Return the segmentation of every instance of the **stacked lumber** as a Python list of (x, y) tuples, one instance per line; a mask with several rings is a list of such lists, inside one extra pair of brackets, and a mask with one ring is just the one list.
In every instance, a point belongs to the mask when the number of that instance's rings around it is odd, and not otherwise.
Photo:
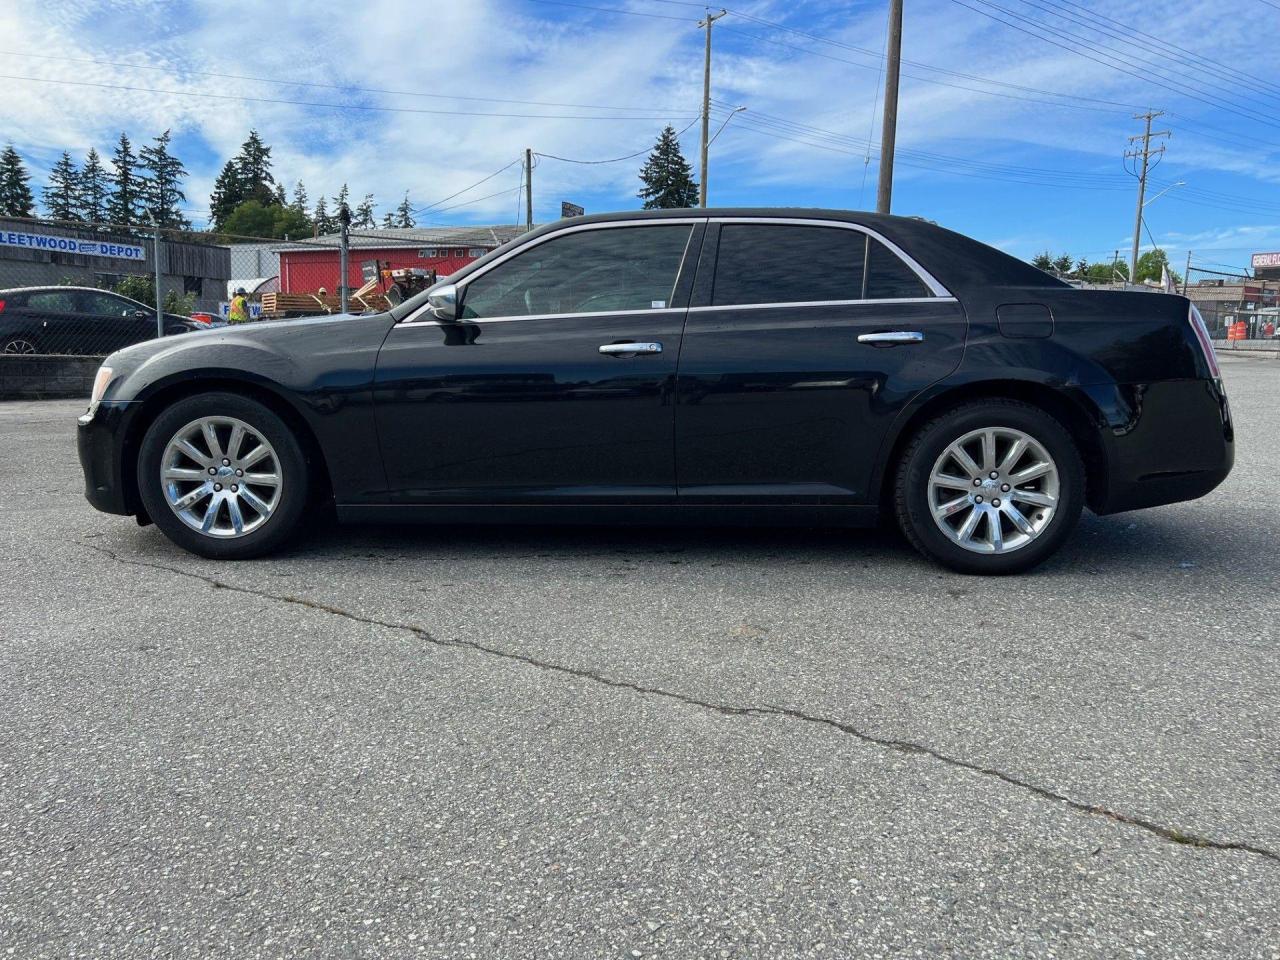
[[(340, 302), (337, 293), (295, 293), (276, 292), (262, 294), (262, 317), (277, 318), (340, 312)], [(357, 312), (369, 311), (376, 312), (388, 310), (390, 305), (384, 295), (368, 293), (349, 296), (350, 311)]]

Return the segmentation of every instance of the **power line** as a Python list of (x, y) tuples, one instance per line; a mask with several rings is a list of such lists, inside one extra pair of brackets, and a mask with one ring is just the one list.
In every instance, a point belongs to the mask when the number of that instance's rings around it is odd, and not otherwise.
[(491, 174), (463, 189), (440, 200), (413, 210), (413, 214), (422, 213), (449, 201), (492, 179), (505, 171), (517, 163), (521, 162), (519, 157), (498, 170)]
[(629, 106), (594, 104), (428, 93), (420, 91), (354, 86), (349, 85), (187, 69), (182, 63), (162, 66), (87, 58), (34, 53), (23, 51), (0, 50), (0, 56), (21, 57), (50, 61), (86, 64), (123, 69), (147, 70), (167, 73), (181, 72), (186, 76), (238, 80), (279, 85), (333, 90), (361, 94), (396, 96), (444, 100), (580, 109), (654, 112), (653, 106)]
[[(599, 165), (619, 162), (636, 158), (651, 151), (653, 147), (646, 147), (641, 150), (625, 156), (603, 160), (583, 160), (567, 158), (540, 152), (535, 152), (535, 156), (580, 165)], [(677, 138), (681, 136), (699, 121), (700, 117), (690, 122), (686, 127), (675, 134)]]
[(507, 118), (575, 120), (653, 121), (670, 120), (670, 116), (616, 116), (510, 113), (464, 111), (305, 101), (283, 98), (266, 98), (153, 88), (75, 80), (8, 75), (0, 75), (0, 79), (85, 87), (186, 97), (190, 98), (302, 106), (332, 109), (415, 114)]
[(666, 15), (647, 13), (616, 8), (596, 6), (562, 0), (528, 0), (528, 2), (548, 4), (610, 13), (680, 22), (688, 24), (694, 22), (689, 18)]

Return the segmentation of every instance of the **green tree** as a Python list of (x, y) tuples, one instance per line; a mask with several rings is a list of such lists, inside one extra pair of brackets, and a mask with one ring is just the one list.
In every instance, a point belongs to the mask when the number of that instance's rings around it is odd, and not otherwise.
[(391, 229), (395, 227), (395, 217), (392, 211), (387, 211), (384, 215), (380, 224), (383, 229)]
[(399, 228), (411, 228), (415, 226), (416, 222), (413, 216), (413, 210), (407, 190), (402, 200), (395, 210), (394, 223), (394, 227)]
[(153, 144), (142, 148), (139, 154), (139, 164), (148, 173), (144, 183), (143, 201), (161, 227), (190, 229), (190, 221), (181, 213), (180, 204), (187, 199), (181, 184), (188, 174), (181, 161), (170, 153), (171, 131), (167, 130), (162, 134), (154, 138)]
[(122, 131), (112, 157), (111, 193), (107, 203), (108, 219), (115, 224), (131, 225), (143, 222), (145, 218), (142, 211), (144, 185), (138, 173), (138, 159), (132, 150), (131, 143)]
[(0, 155), (0, 215), (23, 217), (30, 217), (34, 215), (34, 197), (29, 186), (30, 176), (26, 170), (21, 158), (10, 142)]
[(81, 219), (90, 222), (102, 222), (108, 219), (108, 204), (110, 193), (110, 184), (109, 177), (95, 149), (90, 148), (79, 176), (78, 206)]
[(698, 203), (698, 186), (692, 177), (692, 168), (683, 155), (674, 128), (668, 124), (661, 134), (639, 174), (644, 185), (638, 195), (644, 202), (643, 209), (661, 209), (695, 207)]
[(210, 201), (211, 222), (214, 230), (220, 232), (226, 231), (226, 221), (231, 215), (246, 199), (235, 160), (227, 160), (214, 183)]
[(314, 227), (320, 235), (330, 234), (336, 232), (338, 226), (335, 217), (329, 215), (325, 197), (322, 195), (317, 202), (312, 217)]
[(302, 181), (298, 180), (295, 185), (293, 192), (291, 206), (300, 213), (306, 214), (308, 209), (308, 194)]
[(1054, 259), (1050, 252), (1046, 250), (1036, 255), (1032, 258), (1031, 263), (1036, 268), (1046, 272), (1051, 272), (1054, 268)]
[(361, 202), (354, 209), (352, 217), (352, 226), (359, 228), (371, 228), (376, 226), (374, 211), (373, 194), (366, 194)]
[(1098, 263), (1090, 264), (1085, 273), (1085, 279), (1097, 283), (1107, 283), (1128, 280), (1128, 265), (1119, 259), (1109, 263)]
[(277, 206), (284, 207), (288, 206), (289, 202), (282, 184), (277, 183), (272, 194), (272, 204)]
[(298, 239), (310, 235), (312, 231), (312, 224), (305, 212), (298, 210), (291, 206), (284, 207), (272, 206), (275, 214), (272, 231), (272, 236), (276, 238)]
[(273, 208), (265, 206), (255, 199), (242, 201), (224, 221), (222, 232), (237, 236), (267, 238), (272, 237), (275, 220)]
[(114, 292), (137, 301), (154, 309), (156, 301), (155, 294), (155, 281), (153, 276), (145, 275), (129, 275), (121, 279), (114, 287)]
[(69, 152), (65, 151), (51, 169), (47, 186), (42, 189), (43, 204), (48, 217), (57, 220), (78, 220), (80, 211), (79, 196), (79, 174)]
[[(1162, 279), (1162, 268), (1169, 268), (1169, 262), (1166, 252), (1160, 248), (1155, 248), (1140, 255), (1137, 264), (1136, 281), (1140, 283), (1148, 280), (1158, 282)], [(1175, 270), (1168, 269), (1170, 276), (1175, 284), (1180, 283), (1182, 278)]]
[(349, 189), (347, 183), (343, 182), (340, 191), (331, 200), (335, 217), (343, 206), (349, 202)]
[(1069, 254), (1064, 253), (1055, 259), (1053, 265), (1054, 271), (1060, 275), (1065, 276), (1071, 273), (1074, 263), (1074, 258)]
[(255, 199), (265, 206), (274, 202), (274, 178), (271, 172), (271, 148), (263, 143), (256, 130), (251, 129), (248, 136), (234, 160), (238, 174), (243, 199)]

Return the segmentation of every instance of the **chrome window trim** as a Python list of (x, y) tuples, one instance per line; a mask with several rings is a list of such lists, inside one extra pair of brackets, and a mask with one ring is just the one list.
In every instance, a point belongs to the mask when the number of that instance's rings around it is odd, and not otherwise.
[[(730, 224), (774, 224), (821, 227), (856, 230), (879, 241), (909, 267), (934, 295), (928, 298), (887, 298), (887, 302), (902, 302), (910, 300), (928, 300), (940, 298), (955, 299), (954, 295), (909, 254), (896, 244), (875, 230), (865, 225), (845, 221), (779, 217), (709, 217), (709, 223)], [(871, 300), (832, 301), (829, 303), (858, 302), (880, 302)], [(727, 304), (722, 306), (757, 306), (753, 304)], [(805, 301), (811, 303), (818, 301)]]
[[(567, 226), (526, 243), (519, 245), (458, 282), (459, 303), (465, 302), (461, 295), (470, 283), (510, 259), (552, 239), (583, 231), (634, 226), (688, 225), (690, 230), (680, 268), (673, 284), (673, 291), (678, 284), (688, 253), (693, 226), (706, 222), (706, 217), (682, 217), (605, 221)], [(526, 315), (486, 318), (461, 318), (447, 322), (466, 323), (507, 322), (524, 319), (533, 320), (551, 317), (582, 317), (642, 313), (676, 310), (683, 312), (684, 308), (655, 308), (651, 311), (613, 311), (589, 313)], [(434, 319), (418, 319), (425, 313), (429, 313), (429, 307), (425, 304), (413, 314), (401, 321), (402, 325), (418, 323), (438, 324)]]
[(468, 324), (502, 323), (529, 320), (566, 319), (575, 318), (595, 318), (621, 316), (641, 316), (671, 314), (676, 313), (683, 314), (687, 312), (686, 308), (655, 308), (651, 309), (527, 315), (521, 315), (451, 320), (453, 321), (427, 320), (401, 321), (401, 325), (411, 323), (418, 325), (458, 326)]
[(756, 310), (760, 309), (847, 306), (867, 305), (956, 303), (958, 298), (949, 295), (907, 298), (880, 298), (837, 300), (776, 302), (745, 304), (732, 304), (690, 307), (689, 312), (703, 312), (745, 309)]
[[(775, 307), (790, 308), (808, 306), (839, 306), (861, 304), (920, 303), (957, 302), (957, 298), (902, 248), (872, 228), (848, 221), (785, 217), (722, 217), (710, 216), (619, 220), (570, 225), (518, 246), (495, 259), (457, 284), (460, 294), (469, 283), (510, 259), (544, 242), (575, 232), (633, 226), (719, 224), (775, 224), (855, 230), (880, 242), (908, 266), (934, 295), (927, 297), (785, 302), (699, 306), (687, 308), (689, 312), (731, 309), (763, 309)], [(686, 308), (655, 308), (651, 311), (610, 311), (589, 313), (525, 315), (462, 319), (442, 323), (485, 323), (572, 317), (590, 317), (679, 312), (684, 312)], [(443, 324), (430, 316), (429, 308), (425, 303), (415, 313), (400, 321), (399, 325), (421, 324), (434, 326)], [(673, 288), (678, 285), (688, 258), (688, 239), (685, 254)]]

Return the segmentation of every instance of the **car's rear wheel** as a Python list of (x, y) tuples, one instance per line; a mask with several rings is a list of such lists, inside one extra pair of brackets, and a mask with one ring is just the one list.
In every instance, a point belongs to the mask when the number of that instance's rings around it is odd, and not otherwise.
[(38, 349), (35, 343), (28, 338), (11, 336), (0, 343), (0, 353), (8, 355), (32, 355), (38, 353)]
[(895, 509), (899, 523), (908, 540), (924, 555), (962, 573), (1012, 574), (1032, 568), (1059, 548), (1077, 524), (1084, 500), (1084, 467), (1071, 434), (1046, 411), (1018, 401), (994, 399), (969, 403), (950, 411), (924, 425), (910, 441), (899, 463), (895, 489)]
[(159, 415), (146, 432), (138, 456), (139, 493), (149, 516), (170, 539), (187, 550), (215, 559), (244, 559), (274, 550), (295, 533), (307, 508), (310, 478), (302, 448), (290, 427), (273, 411), (257, 401), (236, 394), (221, 392), (195, 395), (179, 401)]

